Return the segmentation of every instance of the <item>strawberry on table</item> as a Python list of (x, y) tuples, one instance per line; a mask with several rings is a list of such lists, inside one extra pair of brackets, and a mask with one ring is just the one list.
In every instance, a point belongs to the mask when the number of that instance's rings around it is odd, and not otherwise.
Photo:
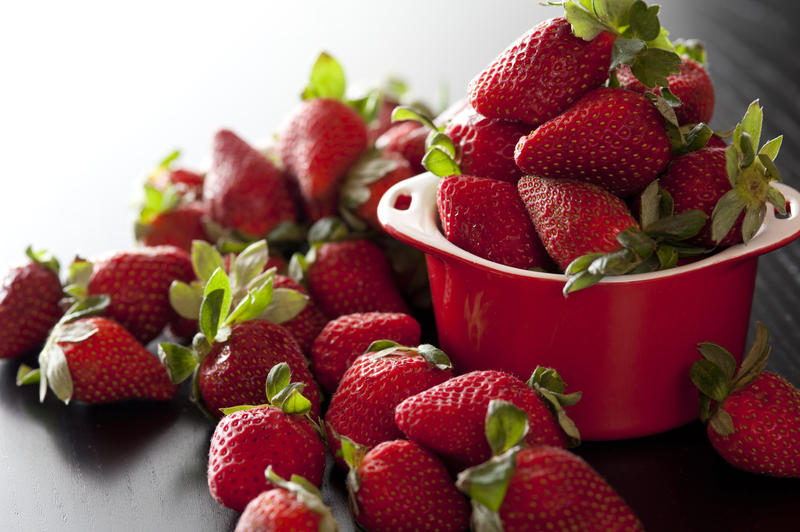
[(573, 179), (604, 187), (619, 197), (627, 197), (642, 191), (669, 163), (671, 147), (662, 116), (647, 97), (624, 89), (602, 87), (590, 91), (562, 114), (543, 124), (517, 144), (515, 158), (518, 166), (526, 173), (552, 178)]
[(779, 477), (800, 478), (800, 390), (779, 375), (764, 370), (770, 350), (768, 329), (758, 321), (753, 345), (738, 369), (736, 359), (723, 347), (707, 341), (697, 347), (704, 358), (694, 363), (690, 372), (692, 380), (700, 391), (701, 420), (708, 423), (707, 434), (714, 449), (730, 464), (745, 471)]
[(491, 460), (461, 472), (458, 477), (457, 487), (472, 499), (472, 517), (473, 531), (484, 532), (501, 530), (516, 531), (584, 530), (591, 531), (641, 531), (643, 527), (634, 513), (610, 485), (588, 464), (577, 456), (561, 448), (548, 445), (534, 445), (529, 447), (520, 442), (528, 430), (525, 413), (510, 403), (500, 400), (493, 400), (487, 409), (485, 427), (486, 438), (491, 444), (494, 456)]
[(350, 468), (347, 480), (348, 489), (354, 508), (354, 516), (361, 527), (372, 532), (414, 532), (423, 530), (428, 532), (465, 531), (469, 529), (469, 505), (455, 487), (446, 468), (433, 454), (413, 442), (402, 440), (386, 441), (369, 450), (346, 439), (342, 443), (345, 458)]
[(470, 103), (476, 111), (487, 117), (520, 121), (534, 126), (555, 117), (588, 91), (600, 86), (608, 78), (614, 36), (608, 32), (602, 32), (587, 41), (575, 36), (571, 25), (566, 18), (560, 17), (541, 22), (510, 45), (470, 82), (468, 89)]
[(450, 361), (442, 351), (431, 345), (422, 345), (416, 348), (405, 347), (390, 341), (378, 341), (369, 347), (366, 353), (357, 358), (343, 376), (332, 398), (325, 417), (329, 444), (332, 453), (340, 465), (344, 464), (339, 452), (340, 441), (337, 436), (346, 436), (360, 445), (373, 446), (381, 442), (403, 437), (394, 420), (395, 407), (406, 398), (447, 380), (451, 375)]
[(277, 487), (262, 493), (250, 501), (237, 522), (234, 532), (277, 532), (281, 531), (302, 532), (338, 532), (338, 526), (329, 508), (324, 503), (319, 489), (302, 476), (292, 475), (289, 481), (282, 478), (269, 466), (265, 474), (271, 484)]
[(18, 357), (40, 346), (46, 339), (51, 329), (63, 314), (59, 303), (64, 295), (59, 277), (59, 265), (57, 260), (44, 252), (34, 252), (30, 247), (25, 251), (30, 261), (23, 265), (11, 268), (0, 281), (0, 355), (0, 359)]
[(44, 400), (48, 386), (59, 399), (68, 404), (71, 400), (95, 404), (116, 402), (133, 399), (154, 400), (170, 400), (178, 389), (170, 380), (166, 371), (157, 358), (144, 347), (123, 327), (111, 319), (90, 316), (104, 310), (108, 304), (108, 297), (102, 296), (89, 298), (74, 305), (63, 317), (51, 333), (44, 348), (39, 356), (39, 369), (33, 370), (23, 365), (18, 374), (18, 384), (40, 383), (40, 400)]
[(347, 171), (367, 149), (367, 124), (359, 112), (344, 101), (345, 87), (344, 74), (339, 64), (328, 54), (322, 53), (312, 69), (310, 84), (303, 93), (304, 101), (288, 114), (278, 133), (278, 152), (287, 171), (297, 182), (308, 217), (313, 221), (336, 214), (339, 189)]
[(312, 344), (310, 355), (313, 373), (322, 387), (329, 392), (335, 392), (341, 378), (356, 358), (365, 352), (376, 340), (390, 340), (402, 345), (418, 345), (422, 329), (418, 322), (411, 316), (401, 313), (370, 312), (343, 315), (327, 323)]
[(288, 365), (283, 362), (271, 369), (266, 380), (266, 397), (270, 404), (246, 405), (226, 409), (226, 414), (217, 425), (211, 440), (208, 459), (208, 484), (211, 495), (219, 503), (240, 512), (244, 510), (248, 503), (262, 492), (275, 486), (263, 474), (269, 465), (281, 477), (301, 476), (318, 487), (322, 482), (326, 460), (325, 447), (317, 427), (308, 417), (312, 403), (303, 396), (304, 385), (290, 382), (292, 373)]
[(672, 196), (676, 213), (698, 208), (709, 216), (708, 223), (694, 240), (697, 244), (707, 246), (726, 246), (741, 242), (748, 242), (761, 226), (765, 216), (768, 203), (780, 212), (785, 214), (785, 197), (770, 183), (781, 180), (781, 176), (774, 163), (782, 142), (782, 136), (772, 139), (759, 148), (763, 117), (763, 111), (757, 100), (751, 103), (744, 117), (734, 131), (731, 145), (723, 149), (710, 145), (675, 159), (660, 179), (660, 186)]
[(564, 394), (565, 385), (558, 373), (551, 369), (537, 368), (527, 383), (509, 374), (493, 370), (474, 371), (455, 377), (404, 400), (395, 408), (395, 420), (400, 430), (410, 439), (435, 452), (455, 471), (477, 464), (491, 458), (491, 449), (484, 436), (484, 427), (487, 407), (492, 399), (501, 399), (513, 403), (527, 414), (531, 429), (526, 438), (529, 444), (546, 444), (562, 447), (579, 442), (579, 432), (562, 408), (575, 404), (580, 398), (580, 393)]
[(213, 140), (212, 167), (204, 182), (203, 196), (208, 205), (210, 218), (224, 228), (234, 231), (247, 238), (264, 237), (281, 222), (294, 222), (298, 217), (282, 173), (272, 162), (231, 131), (223, 129), (216, 133)]
[(86, 285), (86, 295), (110, 295), (111, 303), (105, 315), (115, 320), (127, 329), (141, 342), (145, 344), (160, 334), (170, 319), (171, 313), (169, 298), (169, 287), (174, 280), (188, 282), (194, 278), (191, 261), (188, 254), (184, 250), (171, 246), (155, 246), (117, 252), (100, 258), (91, 263), (79, 261), (91, 274)]

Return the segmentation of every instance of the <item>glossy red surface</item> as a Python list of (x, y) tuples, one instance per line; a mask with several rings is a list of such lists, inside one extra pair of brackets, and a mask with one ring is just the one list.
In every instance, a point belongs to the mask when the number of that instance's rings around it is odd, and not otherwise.
[[(683, 268), (605, 281), (565, 298), (562, 294), (564, 276), (538, 273), (498, 266), (450, 245), (440, 234), (429, 204), (437, 183), (423, 175), (401, 184), (385, 196), (386, 200), (401, 192), (412, 196), (412, 206), (406, 211), (379, 207), (379, 216), (388, 233), (426, 252), (440, 347), (450, 356), (458, 372), (490, 368), (508, 371), (526, 379), (538, 364), (558, 369), (567, 383), (567, 391), (583, 391), (582, 400), (568, 411), (587, 441), (631, 438), (663, 432), (689, 422), (697, 417), (697, 394), (689, 378), (689, 367), (698, 357), (697, 344), (706, 340), (721, 344), (740, 359), (744, 351), (759, 255), (794, 240), (800, 232), (796, 214), (789, 220), (772, 219), (770, 229), (746, 246), (740, 246)], [(796, 196), (796, 192), (786, 187), (787, 198)]]

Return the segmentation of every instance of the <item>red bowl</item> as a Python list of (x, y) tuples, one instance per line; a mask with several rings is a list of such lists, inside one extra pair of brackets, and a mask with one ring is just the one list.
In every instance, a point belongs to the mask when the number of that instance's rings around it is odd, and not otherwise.
[[(788, 186), (776, 185), (790, 203), (790, 216), (778, 220), (771, 211), (761, 229), (749, 243), (733, 246), (699, 261), (664, 271), (604, 279), (599, 284), (564, 298), (562, 291), (566, 276), (522, 270), (497, 264), (462, 250), (445, 239), (438, 225), (436, 194), (439, 179), (431, 174), (422, 174), (393, 186), (383, 197), (378, 208), (378, 219), (390, 235), (426, 253), (440, 347), (450, 356), (458, 372), (489, 368), (503, 370), (526, 379), (538, 364), (558, 369), (568, 384), (567, 391), (583, 391), (582, 400), (568, 411), (586, 440), (603, 440), (639, 437), (675, 428), (698, 417), (697, 393), (689, 379), (689, 366), (698, 358), (697, 343), (708, 340), (724, 346), (740, 360), (744, 350), (759, 255), (787, 244), (800, 235), (800, 195)], [(410, 206), (403, 210), (394, 207), (399, 196), (410, 196)]]

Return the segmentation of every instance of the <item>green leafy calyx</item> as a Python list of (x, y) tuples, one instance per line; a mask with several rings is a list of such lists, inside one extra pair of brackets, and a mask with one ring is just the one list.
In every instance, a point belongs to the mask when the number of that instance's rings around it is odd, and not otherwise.
[(565, 393), (566, 383), (555, 369), (538, 366), (532, 374), (527, 383), (540, 397), (553, 415), (566, 436), (568, 446), (574, 447), (580, 444), (580, 434), (578, 428), (567, 414), (564, 408), (575, 405), (581, 398), (582, 392)]

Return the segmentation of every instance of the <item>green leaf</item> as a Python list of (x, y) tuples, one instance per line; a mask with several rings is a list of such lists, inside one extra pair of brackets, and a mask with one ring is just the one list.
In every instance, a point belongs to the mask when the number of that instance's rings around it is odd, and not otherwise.
[(712, 212), (712, 239), (718, 244), (728, 233), (734, 225), (740, 214), (745, 207), (745, 203), (737, 191), (731, 190), (726, 193), (719, 199)]
[(640, 199), (640, 226), (646, 231), (648, 231), (648, 226), (660, 218), (659, 211), (659, 183), (657, 179), (649, 184), (641, 194)]
[(704, 123), (700, 123), (687, 133), (686, 137), (687, 153), (701, 149), (706, 146), (709, 140), (713, 134), (713, 130)]
[(240, 411), (248, 410), (260, 407), (264, 405), (258, 405), (242, 404), (244, 405), (239, 405), (231, 407), (220, 408), (219, 410), (226, 416), (234, 413)]
[(75, 321), (77, 322), (63, 323), (52, 330), (51, 337), (54, 341), (61, 343), (79, 343), (93, 336), (97, 331), (97, 327), (92, 323), (84, 321)]
[(64, 351), (56, 342), (49, 342), (39, 356), (40, 376), (40, 401), (43, 401), (48, 387), (52, 390), (59, 399), (68, 404), (73, 394), (73, 382)]
[(773, 187), (769, 186), (767, 189), (767, 201), (782, 215), (786, 215), (786, 200), (784, 196), (780, 191)]
[(726, 171), (731, 187), (735, 187), (738, 180), (740, 169), (739, 163), (740, 153), (738, 148), (735, 144), (731, 144), (726, 149)]
[(668, 87), (660, 87), (659, 93), (662, 99), (672, 108), (680, 106), (682, 102), (681, 102), (680, 98), (675, 95)]
[(745, 215), (742, 224), (742, 233), (743, 241), (746, 245), (758, 231), (763, 223), (766, 215), (766, 204), (762, 204), (755, 206), (748, 206), (745, 211)]
[(47, 268), (57, 275), (59, 274), (60, 266), (59, 261), (50, 252), (43, 250), (35, 251), (31, 246), (27, 246), (25, 252), (28, 258), (34, 262)]
[(293, 319), (297, 316), (305, 309), (309, 302), (308, 296), (296, 290), (285, 288), (278, 288), (273, 290), (271, 302), (260, 315), (259, 318), (264, 319), (277, 324), (283, 324)]
[(192, 242), (192, 250), (191, 257), (194, 271), (197, 277), (201, 282), (206, 283), (217, 269), (224, 269), (223, 259), (219, 252), (213, 246), (207, 242), (196, 240)]
[(663, 270), (671, 268), (676, 266), (679, 258), (679, 254), (675, 247), (668, 245), (661, 245), (656, 249), (656, 254), (659, 264), (659, 269)]
[(305, 279), (309, 264), (309, 262), (306, 258), (306, 256), (299, 252), (295, 252), (290, 259), (287, 269), (287, 273), (289, 277), (298, 282), (302, 282)]
[(703, 43), (696, 39), (690, 39), (686, 40), (677, 40), (675, 43), (675, 51), (681, 56), (689, 57), (704, 66), (707, 64), (707, 59), (705, 47)]
[(630, 24), (631, 13), (633, 6), (638, 0), (606, 0), (602, 1), (592, 0), (587, 0), (586, 5), (589, 10), (595, 9), (602, 17), (607, 19), (613, 24), (619, 28)]
[(740, 136), (739, 146), (742, 156), (740, 163), (741, 168), (746, 168), (752, 165), (755, 159), (755, 152), (752, 140), (749, 134), (743, 131)]
[(203, 293), (205, 297), (218, 290), (223, 290), (222, 299), (220, 300), (219, 319), (219, 326), (221, 326), (229, 312), (232, 299), (232, 293), (228, 276), (222, 268), (217, 268), (205, 284)]
[(647, 47), (645, 42), (640, 39), (629, 39), (617, 38), (613, 44), (611, 58), (611, 69), (614, 70), (621, 64), (632, 64), (635, 60)]
[(225, 326), (226, 325), (248, 321), (257, 317), (263, 313), (271, 303), (273, 294), (273, 280), (272, 276), (266, 276), (264, 282), (251, 288), (234, 310), (224, 321)]
[(39, 368), (35, 369), (25, 364), (21, 364), (18, 369), (16, 376), (16, 386), (23, 386), (40, 383), (40, 377), (41, 373)]
[(169, 343), (159, 343), (158, 355), (161, 362), (166, 368), (169, 376), (173, 383), (180, 383), (190, 377), (198, 365), (198, 361), (193, 350), (180, 345)]
[(669, 84), (666, 77), (670, 74), (679, 72), (679, 67), (681, 63), (680, 57), (675, 53), (660, 49), (652, 48), (648, 48), (641, 52), (631, 64), (631, 69), (636, 78), (648, 87), (667, 87)]
[(656, 246), (655, 241), (646, 234), (634, 227), (630, 227), (617, 234), (616, 239), (622, 246), (633, 251), (638, 257), (645, 258), (653, 252)]
[(382, 92), (378, 89), (370, 89), (363, 97), (346, 101), (348, 105), (357, 111), (365, 123), (370, 123), (377, 117), (382, 99)]
[(771, 350), (769, 343), (769, 331), (763, 323), (759, 321), (756, 324), (756, 331), (753, 343), (745, 357), (734, 379), (734, 389), (739, 390), (750, 384), (763, 370)]
[(501, 506), (508, 488), (508, 485), (516, 467), (516, 455), (519, 448), (512, 448), (502, 454), (497, 455), (482, 464), (467, 469), (459, 473), (456, 483), (458, 489), (493, 512), (497, 512)]
[(418, 122), (426, 126), (430, 129), (434, 130), (438, 129), (431, 119), (424, 114), (413, 108), (408, 106), (398, 106), (393, 109), (391, 117), (393, 122), (406, 121), (413, 121)]
[(369, 346), (363, 353), (379, 352), (390, 348), (403, 347), (398, 343), (391, 340), (378, 340), (372, 342)]
[(300, 415), (308, 413), (312, 409), (312, 404), (302, 393), (302, 384), (298, 382), (296, 387), (285, 388), (284, 390), (291, 390), (286, 397), (281, 400), (281, 408), (284, 413)]
[(344, 72), (340, 64), (331, 56), (323, 51), (318, 57), (312, 68), (309, 83), (302, 95), (302, 99), (323, 98), (328, 98), (340, 100), (344, 97), (346, 86), (346, 80)]
[(591, 273), (588, 271), (583, 271), (573, 276), (569, 276), (562, 290), (562, 292), (565, 297), (574, 292), (590, 287), (600, 281), (605, 275)]
[[(750, 104), (741, 123), (741, 132), (749, 135), (751, 142), (751, 148), (753, 152), (757, 151), (760, 141), (763, 119), (763, 110), (759, 104), (759, 100), (757, 99)], [(743, 168), (750, 165), (742, 164)]]
[(560, 375), (555, 369), (542, 366), (537, 366), (534, 370), (529, 378), (526, 382), (526, 385), (533, 389), (542, 388), (561, 395), (566, 389), (566, 383)]
[(575, 275), (588, 269), (589, 266), (594, 260), (603, 255), (602, 253), (589, 253), (573, 260), (567, 267), (565, 271), (566, 275)]
[(710, 342), (703, 342), (698, 345), (698, 349), (701, 355), (706, 359), (717, 365), (722, 371), (728, 381), (732, 381), (736, 371), (737, 361), (728, 350), (717, 344)]
[(527, 413), (513, 404), (503, 400), (494, 399), (489, 402), (485, 422), (485, 433), (493, 455), (501, 454), (522, 441), (529, 429)]
[(276, 396), (291, 383), (291, 370), (289, 366), (286, 362), (282, 362), (273, 366), (269, 371), (266, 382), (266, 395), (270, 403), (274, 405), (273, 401)]
[(460, 168), (447, 151), (439, 146), (434, 146), (428, 150), (422, 160), (422, 166), (435, 175), (440, 177), (444, 177), (452, 175), (461, 175)]
[(449, 136), (442, 132), (433, 130), (426, 136), (426, 151), (431, 149), (434, 146), (440, 147), (450, 155), (454, 159), (456, 158), (457, 154), (456, 148)]
[(735, 432), (735, 427), (731, 416), (724, 409), (718, 409), (712, 416), (709, 421), (709, 423), (714, 430), (722, 436), (727, 436)]
[(660, 238), (672, 240), (685, 240), (696, 235), (705, 227), (708, 217), (702, 210), (693, 209), (674, 215), (659, 219), (648, 226), (646, 233), (654, 238)]
[(593, 14), (571, 1), (564, 4), (567, 19), (571, 24), (573, 28), (573, 33), (586, 41), (591, 41), (601, 33), (607, 29)]
[(781, 135), (764, 144), (760, 150), (758, 155), (765, 155), (774, 161), (777, 157), (783, 140), (783, 135)]
[(665, 189), (660, 189), (659, 206), (659, 217), (663, 217), (672, 216), (674, 213), (674, 201), (670, 193)]
[(612, 275), (624, 275), (634, 268), (640, 259), (634, 251), (624, 248), (616, 251), (604, 254), (600, 257), (591, 263), (587, 271), (591, 274)]
[(339, 217), (324, 217), (313, 224), (309, 229), (307, 238), (310, 244), (338, 241), (345, 239), (348, 235), (347, 225)]
[(648, 7), (643, 1), (640, 0), (633, 3), (630, 9), (630, 27), (636, 37), (646, 41), (651, 41), (657, 39), (661, 33), (661, 26), (658, 18), (659, 6), (656, 5)]
[(69, 266), (68, 284), (73, 285), (87, 286), (93, 272), (93, 264), (89, 261), (77, 259)]
[(726, 376), (723, 370), (714, 363), (708, 360), (702, 359), (692, 364), (690, 371), (690, 378), (700, 392), (717, 402), (723, 402), (730, 392), (729, 384)]
[(441, 370), (447, 370), (452, 368), (451, 361), (444, 351), (430, 344), (421, 344), (417, 349), (420, 355), (430, 364)]
[(222, 289), (217, 289), (205, 295), (202, 302), (201, 306), (199, 323), (200, 329), (210, 343), (215, 341), (222, 319), (222, 315), (221, 310), (225, 296), (225, 291)]
[(252, 243), (245, 248), (234, 260), (231, 275), (231, 284), (233, 292), (243, 289), (263, 271), (269, 257), (269, 253), (267, 241), (262, 239)]
[(305, 225), (298, 223), (285, 220), (276, 225), (267, 235), (268, 242), (275, 244), (298, 244), (306, 241), (307, 232)]
[(164, 157), (158, 164), (158, 169), (168, 169), (172, 162), (176, 161), (181, 155), (181, 151), (176, 149)]
[(199, 283), (193, 283), (190, 285), (181, 281), (176, 280), (171, 283), (168, 294), (171, 307), (182, 317), (186, 319), (197, 319), (202, 302), (203, 296), (203, 286)]
[(81, 318), (93, 316), (101, 314), (107, 309), (111, 302), (111, 298), (107, 295), (94, 295), (88, 297), (73, 304), (66, 312), (58, 322), (63, 324), (72, 322)]
[(669, 32), (662, 26), (659, 36), (655, 39), (647, 42), (648, 47), (654, 49), (659, 49), (671, 52), (675, 52), (676, 51), (670, 40), (668, 36)]
[(779, 171), (772, 160), (767, 155), (763, 154), (758, 155), (759, 160), (765, 169), (765, 174), (767, 178), (771, 181), (782, 181), (782, 177)]

